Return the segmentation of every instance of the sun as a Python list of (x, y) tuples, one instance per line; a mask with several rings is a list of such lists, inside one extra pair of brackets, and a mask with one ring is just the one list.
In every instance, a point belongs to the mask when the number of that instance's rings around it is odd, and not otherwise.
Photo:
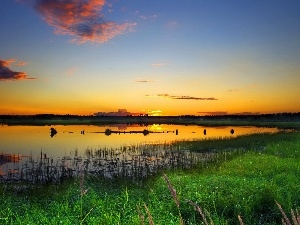
[(162, 115), (162, 111), (160, 110), (148, 110), (148, 115), (151, 116), (161, 116)]

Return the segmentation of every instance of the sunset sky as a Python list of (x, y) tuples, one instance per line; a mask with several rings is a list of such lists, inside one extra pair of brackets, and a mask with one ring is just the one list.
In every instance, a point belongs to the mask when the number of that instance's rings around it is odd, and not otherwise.
[(112, 112), (125, 109), (130, 112), (169, 115), (191, 114), (195, 115), (214, 114), (300, 112), (300, 0), (146, 0), (0, 0), (0, 114), (37, 114), (44, 113), (90, 115), (99, 112)]

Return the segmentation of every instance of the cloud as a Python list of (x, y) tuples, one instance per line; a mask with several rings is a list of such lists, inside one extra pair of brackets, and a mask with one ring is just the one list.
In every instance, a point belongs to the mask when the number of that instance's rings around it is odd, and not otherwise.
[(258, 112), (241, 112), (237, 113), (232, 114), (234, 115), (259, 115), (262, 113)]
[(71, 67), (73, 68), (69, 68), (66, 72), (66, 75), (69, 77), (73, 76), (77, 71), (77, 68), (75, 67)]
[(136, 79), (135, 82), (140, 83), (151, 83), (156, 81), (153, 79)]
[(23, 66), (27, 65), (27, 62), (24, 62), (22, 61), (18, 63), (17, 66)]
[(167, 28), (170, 29), (175, 29), (173, 28), (177, 27), (177, 25), (178, 25), (176, 21), (169, 21), (166, 25)]
[(143, 114), (144, 113), (135, 113), (129, 112), (125, 109), (118, 109), (118, 111), (116, 112), (97, 112), (93, 114), (96, 116), (139, 116)]
[[(16, 61), (15, 59), (1, 60), (0, 58), (0, 81), (13, 80), (20, 80), (37, 79), (35, 78), (31, 78), (24, 72), (20, 72), (14, 71), (9, 68), (11, 63), (16, 63)], [(18, 65), (17, 63), (16, 65)]]
[(168, 64), (166, 63), (162, 62), (164, 63), (154, 63), (150, 65), (154, 67), (160, 67), (165, 66)]
[(198, 114), (202, 114), (215, 116), (219, 115), (217, 116), (222, 115), (228, 115), (228, 112), (224, 111), (214, 111), (212, 112), (197, 112)]
[(196, 112), (199, 114), (203, 114), (213, 116), (217, 116), (232, 115), (240, 116), (241, 115), (258, 115), (261, 113), (259, 112), (245, 112), (235, 113), (229, 114), (228, 112), (224, 111), (213, 111), (211, 112)]
[(196, 97), (183, 95), (179, 96), (175, 95), (163, 94), (159, 94), (155, 95), (146, 95), (146, 97), (161, 97), (170, 99), (181, 100), (219, 100), (217, 99), (212, 97), (206, 98), (200, 97)]
[(156, 14), (148, 15), (140, 14), (142, 13), (138, 10), (136, 10), (132, 13), (135, 15), (139, 18), (145, 20), (153, 21), (154, 20), (158, 18), (158, 15)]
[(50, 26), (54, 27), (54, 34), (69, 35), (74, 38), (70, 42), (81, 44), (87, 42), (100, 43), (104, 43), (118, 35), (132, 31), (136, 25), (136, 23), (129, 23), (117, 24), (114, 22), (104, 20), (104, 16), (101, 12), (107, 0), (35, 0), (35, 8), (42, 14), (43, 18)]

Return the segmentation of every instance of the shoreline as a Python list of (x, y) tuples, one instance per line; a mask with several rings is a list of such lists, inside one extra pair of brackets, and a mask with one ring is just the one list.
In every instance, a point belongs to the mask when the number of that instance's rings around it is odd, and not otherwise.
[(207, 126), (248, 126), (273, 127), (288, 129), (300, 129), (300, 113), (284, 113), (280, 114), (272, 114), (250, 115), (235, 115), (213, 116), (123, 116), (89, 116), (67, 115), (54, 115), (50, 114), (40, 115), (0, 115), (0, 125), (30, 125), (35, 126), (68, 125), (100, 125), (123, 124), (145, 124), (143, 125), (157, 124), (192, 125)]

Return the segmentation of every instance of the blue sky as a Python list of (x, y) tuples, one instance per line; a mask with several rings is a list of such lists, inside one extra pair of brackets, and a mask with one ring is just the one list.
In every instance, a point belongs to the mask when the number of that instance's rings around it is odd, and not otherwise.
[(126, 109), (131, 112), (150, 113), (159, 110), (163, 115), (237, 113), (254, 113), (293, 112), (300, 111), (299, 89), (300, 71), (300, 2), (295, 0), (279, 1), (248, 1), (244, 0), (236, 1), (169, 0), (159, 1), (136, 0), (128, 1), (115, 0), (111, 1), (65, 0), (2, 0), (0, 4), (0, 114), (68, 113), (73, 114), (92, 114), (96, 112), (108, 112)]

